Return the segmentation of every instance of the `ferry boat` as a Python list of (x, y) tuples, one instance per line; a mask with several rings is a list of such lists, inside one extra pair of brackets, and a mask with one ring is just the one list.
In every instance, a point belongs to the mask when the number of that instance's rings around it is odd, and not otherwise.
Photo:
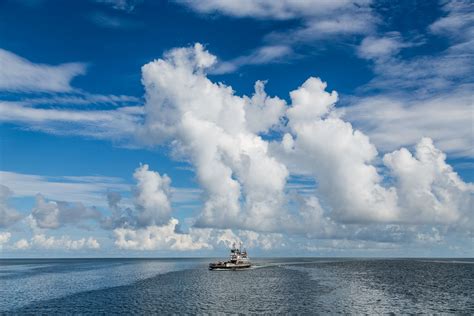
[(226, 261), (220, 261), (209, 264), (209, 270), (233, 270), (251, 268), (251, 263), (248, 256), (247, 251), (244, 249), (242, 252), (242, 243), (238, 249), (234, 243), (232, 247), (230, 256), (230, 260)]

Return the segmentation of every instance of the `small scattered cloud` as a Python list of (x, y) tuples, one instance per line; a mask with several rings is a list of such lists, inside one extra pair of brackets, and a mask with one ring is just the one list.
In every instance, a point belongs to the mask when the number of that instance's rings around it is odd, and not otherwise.
[(11, 233), (9, 232), (0, 232), (0, 248), (1, 250), (4, 246), (4, 245), (8, 243), (11, 237)]
[(86, 106), (99, 105), (106, 105), (119, 107), (128, 106), (137, 106), (141, 104), (142, 100), (139, 98), (133, 96), (121, 95), (110, 95), (92, 94), (84, 92), (76, 92), (78, 93), (60, 94), (54, 94), (47, 97), (25, 98), (20, 101), (32, 106), (44, 105), (49, 106), (53, 105), (58, 106), (69, 106), (82, 105)]
[(93, 176), (95, 177), (85, 176), (73, 176), (53, 177), (30, 174), (26, 174), (4, 171), (0, 171), (0, 177), (3, 183), (13, 190), (13, 197), (34, 197), (40, 193), (43, 199), (48, 199), (56, 201), (67, 201), (71, 203), (86, 203), (86, 205), (107, 206), (105, 199), (107, 191), (128, 191), (130, 186), (121, 179), (115, 177)]
[[(472, 84), (472, 78), (474, 66), (472, 56), (474, 45), (473, 36), (474, 32), (473, 5), (468, 1), (445, 1), (442, 7), (445, 15), (426, 27), (426, 34), (411, 40), (404, 40), (399, 32), (391, 32), (379, 35), (371, 34), (364, 39), (358, 49), (358, 55), (363, 58), (372, 59), (374, 76), (369, 83), (357, 89), (362, 93), (376, 93), (381, 94), (406, 92), (408, 98), (410, 93), (416, 97), (421, 94), (427, 96), (433, 96), (437, 94), (448, 92), (466, 84)], [(424, 45), (433, 34), (440, 36), (449, 46), (440, 51), (428, 51), (428, 53), (398, 54), (401, 50)]]
[(25, 239), (21, 239), (19, 240), (13, 244), (13, 249), (23, 250), (28, 249), (31, 247), (30, 243)]
[(94, 0), (95, 2), (109, 6), (114, 9), (116, 10), (128, 12), (133, 12), (136, 7), (137, 6), (143, 2), (143, 0)]
[(283, 45), (270, 45), (260, 47), (248, 55), (240, 56), (234, 59), (227, 61), (222, 61), (217, 64), (215, 68), (210, 71), (211, 74), (221, 74), (230, 73), (235, 71), (242, 66), (250, 65), (273, 64), (271, 63), (287, 62), (290, 57), (295, 55), (291, 47)]
[(470, 82), (470, 77), (473, 62), (471, 57), (463, 53), (456, 53), (448, 50), (443, 53), (435, 57), (427, 56), (419, 56), (409, 59), (401, 59), (396, 57), (383, 59), (376, 59), (373, 70), (375, 74), (374, 78), (367, 84), (359, 88), (360, 93), (368, 94), (372, 92), (393, 93), (413, 92), (416, 95), (434, 95), (438, 93), (445, 92)]
[(180, 0), (176, 2), (204, 15), (223, 15), (238, 18), (252, 18), (260, 20), (272, 20), (276, 21), (289, 20), (296, 20), (297, 26), (280, 31), (270, 32), (263, 38), (264, 44), (257, 48), (251, 53), (247, 55), (242, 55), (231, 60), (220, 63), (213, 72), (218, 73), (230, 73), (244, 65), (254, 65), (288, 61), (300, 55), (294, 50), (302, 45), (322, 46), (325, 39), (337, 37), (339, 41), (352, 36), (359, 36), (373, 33), (378, 20), (371, 10), (371, 0), (313, 1), (270, 1), (266, 0), (252, 1), (241, 1), (237, 2), (216, 0), (195, 1)]
[(94, 250), (100, 249), (100, 243), (96, 239), (92, 237), (76, 239), (72, 239), (68, 236), (62, 236), (58, 237), (52, 236), (48, 236), (44, 234), (37, 234), (32, 237), (29, 243), (31, 248), (42, 249), (55, 250), (70, 251), (87, 249)]
[[(0, 89), (9, 92), (8, 101), (0, 100), (0, 122), (12, 122), (22, 125), (29, 130), (36, 130), (54, 134), (74, 134), (84, 132), (83, 136), (108, 138), (113, 134), (118, 132), (117, 138), (127, 137), (122, 132), (130, 135), (131, 130), (124, 132), (129, 128), (134, 129), (135, 122), (141, 121), (142, 109), (142, 100), (136, 97), (124, 95), (109, 95), (93, 94), (82, 91), (71, 86), (71, 80), (76, 76), (85, 73), (85, 63), (69, 63), (55, 66), (33, 63), (8, 51), (0, 49)], [(107, 109), (94, 111), (84, 111), (77, 106), (103, 106)]]
[(237, 2), (222, 0), (206, 0), (202, 1), (182, 0), (178, 0), (175, 2), (185, 5), (198, 12), (208, 14), (216, 13), (240, 18), (244, 17), (248, 17), (260, 19), (272, 19), (281, 20), (305, 18), (323, 15), (333, 12), (336, 12), (342, 8), (361, 6), (371, 3), (365, 0), (359, 1), (346, 0), (338, 1), (322, 0), (296, 1), (286, 0), (282, 1), (262, 0), (255, 1), (247, 0)]
[(139, 106), (126, 106), (111, 110), (87, 110), (48, 108), (36, 108), (32, 107), (26, 102), (18, 102), (0, 101), (0, 122), (11, 122), (26, 126), (30, 130), (40, 131), (51, 134), (62, 135), (79, 135), (101, 139), (114, 139), (118, 141), (130, 141), (134, 136), (136, 128), (143, 118), (143, 108)]
[(91, 220), (95, 221), (99, 221), (101, 217), (101, 213), (93, 207), (86, 207), (80, 202), (73, 203), (61, 201), (48, 201), (40, 194), (36, 194), (36, 202), (31, 214), (32, 218), (38, 228), (49, 229), (57, 229), (69, 224), (78, 225)]
[(404, 43), (399, 33), (397, 32), (392, 32), (379, 37), (369, 36), (363, 39), (357, 51), (358, 55), (363, 58), (368, 59), (386, 58), (397, 54), (402, 48), (412, 46), (412, 44), (408, 43)]
[(474, 18), (472, 13), (474, 10), (474, 4), (470, 1), (461, 0), (457, 1), (445, 1), (442, 7), (445, 15), (438, 19), (429, 26), (429, 29), (432, 33), (448, 37), (456, 41), (460, 39), (464, 41), (472, 41), (472, 37), (474, 34)]
[[(9, 199), (12, 197), (13, 193), (10, 188), (0, 183), (0, 228), (5, 228), (10, 226), (19, 221), (23, 216), (15, 209), (9, 205)], [(2, 181), (3, 183), (3, 178)]]
[[(36, 202), (28, 218), (33, 226), (40, 229), (59, 229), (67, 225), (74, 225), (87, 228), (87, 224), (100, 224), (102, 228), (111, 229), (118, 227), (132, 227), (168, 223), (172, 205), (181, 208), (196, 208), (200, 205), (203, 191), (199, 188), (171, 187), (171, 178), (148, 169), (146, 164), (136, 169), (134, 174), (137, 184), (133, 187), (120, 178), (100, 176), (69, 176), (53, 177), (0, 171), (0, 177), (2, 181), (15, 189), (14, 193), (6, 186), (0, 184), (0, 200), (1, 204), (0, 221), (3, 227), (10, 226), (24, 217), (8, 205), (8, 199), (12, 197), (34, 197)], [(109, 209), (111, 216), (103, 216), (95, 206)], [(133, 198), (122, 199), (122, 193), (132, 193)]]
[(77, 239), (73, 239), (69, 236), (65, 235), (59, 236), (48, 236), (42, 233), (38, 234), (35, 234), (28, 240), (24, 238), (18, 240), (12, 244), (8, 244), (12, 233), (7, 232), (5, 233), (0, 233), (0, 248), (16, 250), (21, 251), (32, 249), (45, 250), (74, 251), (87, 249), (92, 250), (98, 250), (101, 246), (97, 239), (90, 237), (85, 237)]
[(386, 95), (362, 98), (353, 100), (350, 106), (344, 108), (345, 117), (356, 126), (369, 135), (371, 139), (379, 149), (385, 152), (394, 150), (402, 146), (413, 147), (423, 136), (430, 136), (442, 150), (455, 157), (474, 157), (474, 152), (472, 146), (472, 88), (462, 86), (455, 90), (431, 97), (417, 99), (410, 96), (398, 95)]
[[(317, 43), (324, 44), (323, 40), (339, 37), (341, 41), (344, 37), (359, 36), (373, 33), (377, 22), (377, 18), (372, 13), (369, 7), (359, 7), (348, 4), (339, 11), (327, 15), (315, 16), (311, 18), (307, 18), (300, 27), (280, 32), (274, 32), (267, 35), (265, 39), (269, 42), (280, 42), (290, 44), (312, 44)], [(333, 14), (338, 15), (335, 19)]]
[(132, 29), (142, 27), (143, 23), (137, 20), (131, 19), (133, 18), (109, 14), (103, 12), (97, 11), (88, 15), (89, 20), (97, 25), (105, 28), (116, 29)]
[(73, 90), (70, 83), (75, 77), (86, 73), (86, 65), (83, 63), (68, 63), (55, 66), (44, 64), (40, 64), (34, 63), (11, 52), (0, 48), (0, 90), (30, 92), (42, 91), (47, 92), (67, 92)]

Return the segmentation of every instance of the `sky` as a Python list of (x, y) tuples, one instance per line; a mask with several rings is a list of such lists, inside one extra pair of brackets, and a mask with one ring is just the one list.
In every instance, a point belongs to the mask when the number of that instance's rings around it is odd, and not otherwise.
[(0, 257), (176, 257), (225, 256), (233, 242), (243, 242), (251, 256), (474, 257), (474, 120), (473, 99), (474, 6), (471, 1), (299, 0), (184, 1), (116, 0), (60, 1), (48, 0), (2, 0), (0, 4)]

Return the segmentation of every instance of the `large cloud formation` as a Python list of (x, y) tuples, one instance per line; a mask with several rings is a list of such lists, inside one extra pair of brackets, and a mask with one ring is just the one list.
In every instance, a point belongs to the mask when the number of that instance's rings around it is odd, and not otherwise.
[(343, 121), (334, 114), (334, 105), (337, 100), (336, 92), (329, 93), (325, 91), (326, 84), (317, 78), (309, 78), (301, 87), (290, 93), (293, 105), (287, 110), (288, 124), (291, 131), (284, 135), (282, 144), (285, 155), (297, 165), (301, 172), (315, 176), (319, 186), (318, 190), (332, 209), (333, 217), (349, 222), (370, 221), (392, 221), (397, 217), (396, 200), (396, 194), (392, 188), (386, 189), (381, 184), (381, 178), (375, 167), (371, 164), (377, 155), (376, 149), (370, 142), (368, 137), (359, 131), (353, 129), (350, 123)]
[[(238, 240), (263, 249), (288, 246), (289, 241), (303, 237), (332, 241), (343, 240), (380, 247), (379, 242), (394, 245), (401, 242), (442, 242), (448, 232), (472, 235), (474, 224), (472, 206), (473, 185), (462, 180), (446, 162), (446, 157), (428, 137), (421, 138), (413, 151), (403, 148), (380, 155), (369, 137), (346, 121), (336, 107), (338, 93), (326, 91), (326, 84), (319, 78), (311, 77), (289, 94), (290, 104), (279, 98), (266, 95), (264, 82), (257, 80), (253, 96), (238, 96), (229, 85), (212, 82), (205, 74), (215, 66), (216, 58), (199, 43), (191, 47), (171, 49), (164, 56), (143, 66), (142, 79), (146, 92), (146, 102), (143, 108), (143, 122), (126, 128), (134, 131), (135, 145), (152, 146), (170, 145), (172, 157), (185, 161), (192, 165), (203, 192), (203, 206), (196, 218), (187, 218), (185, 233), (172, 210), (171, 196), (173, 191), (170, 177), (152, 170), (145, 164), (135, 170), (132, 204), (122, 208), (120, 194), (110, 191), (107, 196), (111, 216), (103, 217), (80, 205), (48, 201), (39, 194), (32, 216), (39, 228), (56, 229), (68, 223), (92, 220), (100, 222), (102, 228), (112, 230), (117, 248), (131, 250), (206, 250)], [(304, 193), (291, 190), (290, 180), (294, 177), (312, 178), (314, 189)], [(17, 248), (26, 248), (32, 243), (25, 240), (17, 243)], [(303, 249), (317, 249), (306, 238)], [(6, 206), (7, 197), (4, 193), (1, 205)]]
[[(204, 73), (214, 65), (216, 57), (207, 52), (200, 43), (192, 47), (172, 49), (162, 58), (143, 66), (143, 83), (146, 90), (145, 123), (139, 130), (139, 138), (150, 146), (170, 142), (174, 150), (174, 155), (190, 162), (195, 168), (198, 180), (205, 192), (205, 203), (201, 214), (196, 223), (196, 227), (237, 228), (255, 231), (309, 233), (312, 228), (321, 228), (327, 236), (331, 234), (327, 227), (341, 228), (345, 224), (434, 224), (455, 225), (468, 221), (472, 217), (470, 209), (473, 186), (463, 182), (445, 161), (445, 155), (437, 149), (429, 138), (422, 138), (416, 148), (415, 158), (406, 148), (386, 154), (381, 165), (377, 150), (366, 135), (342, 119), (335, 107), (338, 97), (336, 92), (327, 92), (325, 83), (318, 78), (311, 77), (290, 94), (291, 104), (265, 93), (263, 82), (257, 82), (253, 97), (237, 96), (229, 86), (211, 81)], [(312, 176), (318, 185), (315, 195), (304, 200), (296, 209), (289, 206), (290, 199), (285, 190), (290, 174)], [(266, 141), (262, 136), (273, 130), (285, 130), (280, 140)]]
[[(261, 82), (257, 82), (255, 95), (250, 98), (236, 96), (230, 87), (212, 82), (205, 76), (204, 70), (212, 66), (216, 58), (203, 49), (203, 45), (197, 44), (193, 47), (174, 49), (166, 54), (165, 58), (154, 61), (143, 67), (143, 83), (146, 89), (146, 122), (143, 128), (143, 138), (152, 142), (171, 140), (177, 154), (194, 164), (199, 182), (206, 191), (207, 197), (198, 225), (223, 228), (234, 227), (246, 227), (261, 230), (274, 230), (278, 225), (278, 214), (282, 215), (283, 191), (288, 173), (286, 166), (268, 154), (268, 144), (255, 132), (264, 132), (279, 122), (279, 117), (283, 112), (285, 102), (277, 98), (270, 98), (266, 96)], [(240, 203), (243, 195), (244, 201)]]

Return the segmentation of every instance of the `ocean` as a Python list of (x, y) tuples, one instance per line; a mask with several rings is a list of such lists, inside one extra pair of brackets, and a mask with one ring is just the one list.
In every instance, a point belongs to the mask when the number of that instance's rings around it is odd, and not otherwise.
[(171, 258), (167, 259), (0, 259), (0, 314), (37, 314), (54, 315), (77, 314), (188, 314), (323, 314), (346, 313), (361, 314), (404, 313), (437, 313), (474, 314), (474, 259), (372, 259), (296, 258), (254, 259), (255, 267), (241, 271), (209, 271), (206, 266), (212, 259), (196, 258), (192, 259)]

